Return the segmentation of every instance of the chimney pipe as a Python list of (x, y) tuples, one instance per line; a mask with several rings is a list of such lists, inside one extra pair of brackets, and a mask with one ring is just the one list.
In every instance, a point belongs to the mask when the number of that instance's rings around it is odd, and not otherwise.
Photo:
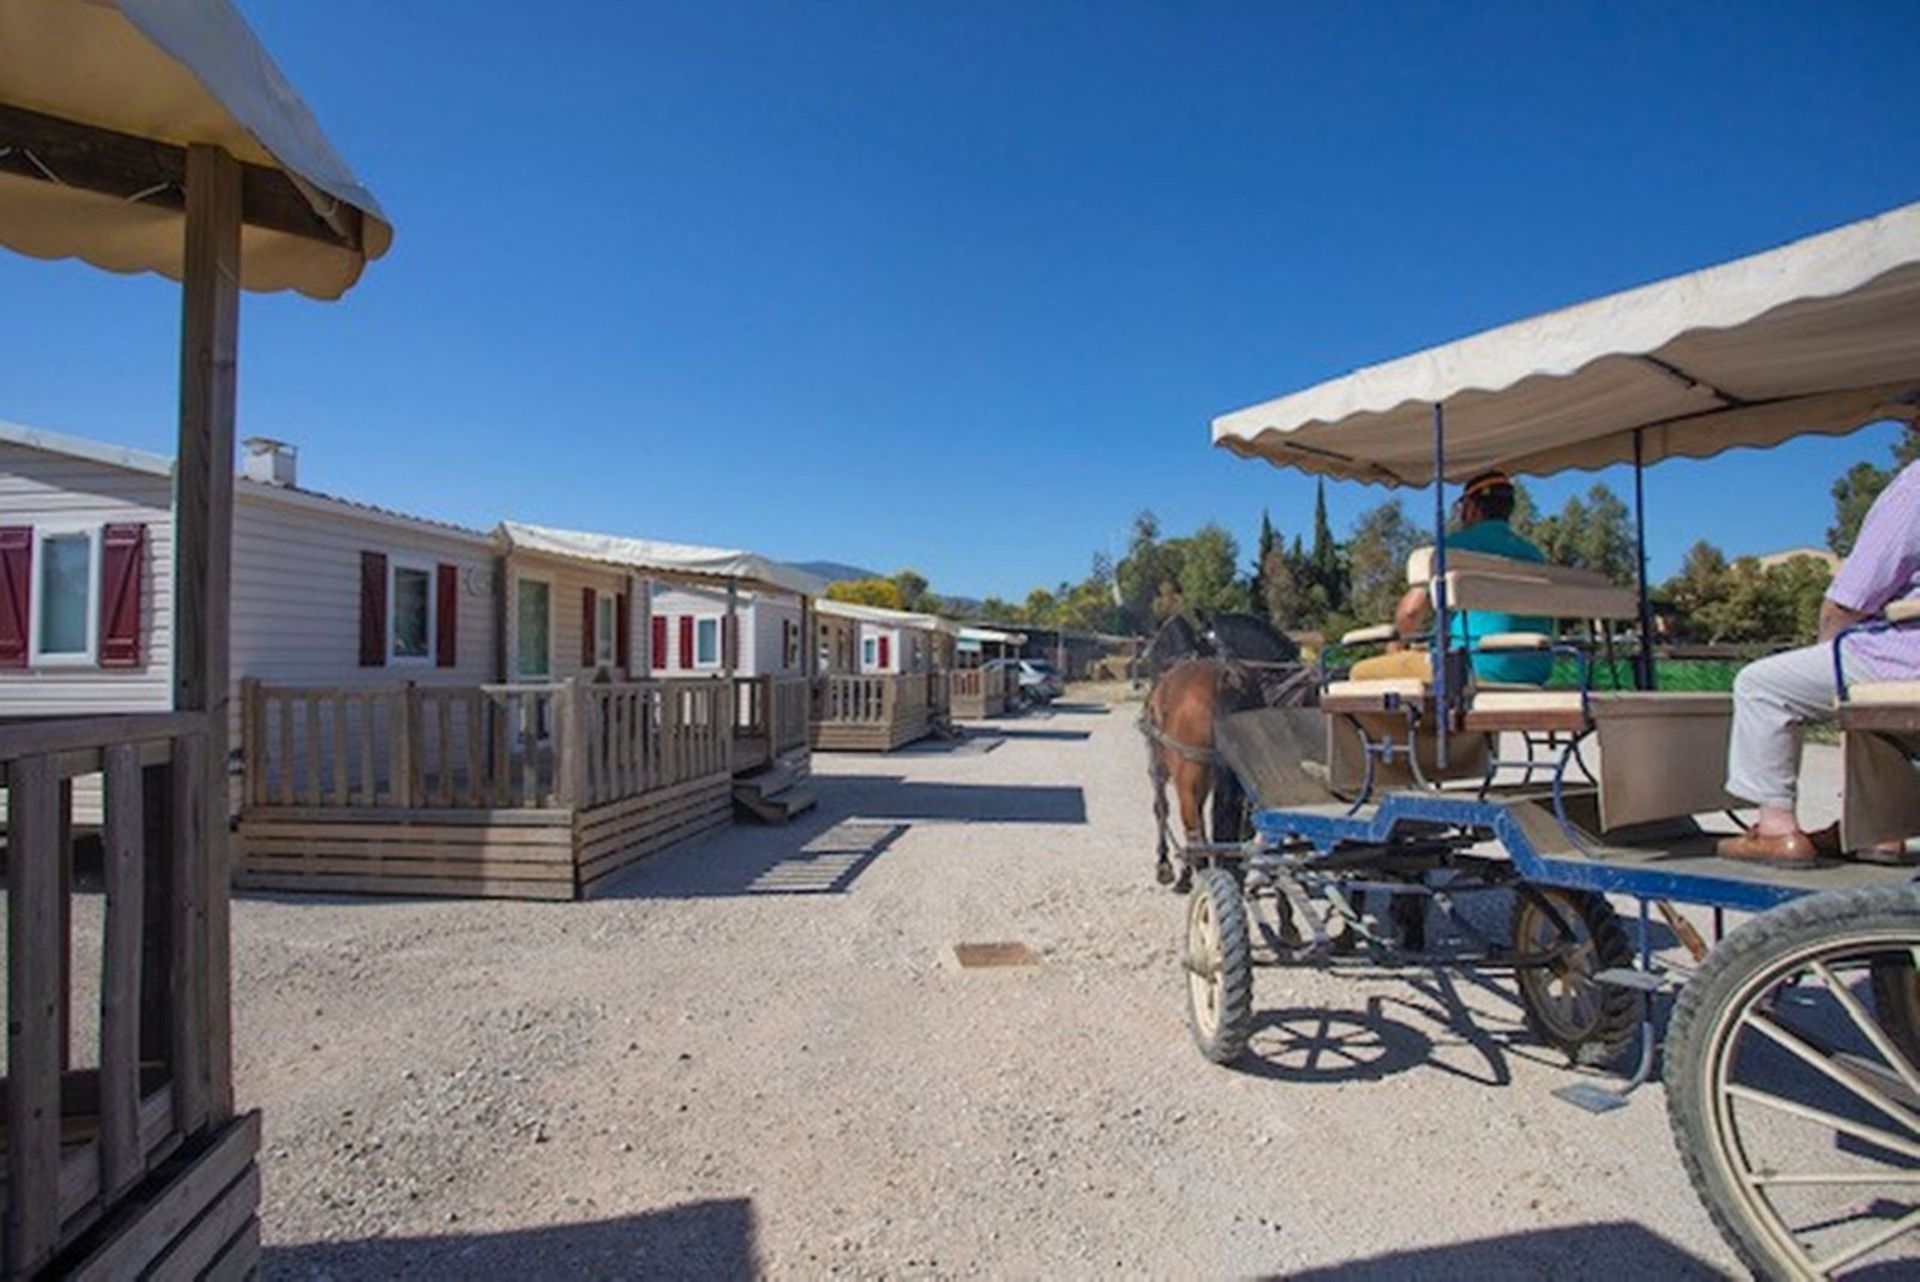
[(266, 437), (249, 437), (242, 442), (243, 454), (242, 474), (249, 480), (290, 489), (296, 487), (297, 448), (289, 444)]

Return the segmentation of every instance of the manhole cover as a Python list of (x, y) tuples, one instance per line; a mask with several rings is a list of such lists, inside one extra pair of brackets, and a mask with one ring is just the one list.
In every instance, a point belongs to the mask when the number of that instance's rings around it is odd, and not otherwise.
[(961, 968), (1028, 966), (1039, 964), (1039, 956), (1026, 944), (1017, 942), (956, 943), (953, 950)]

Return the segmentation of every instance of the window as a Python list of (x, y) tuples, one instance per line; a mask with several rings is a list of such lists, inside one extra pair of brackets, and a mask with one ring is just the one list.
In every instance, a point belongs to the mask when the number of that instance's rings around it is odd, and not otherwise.
[(42, 533), (35, 543), (31, 634), (33, 663), (50, 666), (90, 663), (94, 656), (98, 578), (97, 532), (89, 529)]
[(547, 678), (551, 672), (550, 650), (551, 620), (551, 587), (546, 581), (522, 577), (518, 580), (516, 617), (518, 640), (514, 675), (521, 678)]
[(390, 654), (395, 663), (428, 661), (432, 655), (434, 602), (433, 573), (427, 568), (395, 564), (393, 569), (390, 596), (391, 633), (389, 640)]
[(793, 620), (787, 620), (783, 622), (782, 641), (782, 665), (784, 669), (794, 669), (800, 666), (801, 625)]
[(864, 637), (862, 641), (862, 670), (871, 669), (877, 666), (878, 661), (877, 656), (878, 644), (875, 637)]
[(612, 594), (602, 592), (596, 596), (595, 644), (594, 651), (596, 663), (610, 665), (615, 661), (616, 639), (616, 597)]
[(719, 666), (719, 642), (720, 620), (713, 618), (701, 618), (696, 621), (696, 640), (695, 653), (696, 663), (701, 666)]

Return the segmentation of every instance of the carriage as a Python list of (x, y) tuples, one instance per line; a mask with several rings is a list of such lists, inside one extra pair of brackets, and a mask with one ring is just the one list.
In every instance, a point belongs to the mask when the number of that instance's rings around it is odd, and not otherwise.
[[(1646, 571), (1643, 470), (1669, 458), (1706, 459), (1735, 446), (1767, 448), (1804, 433), (1837, 434), (1920, 410), (1920, 203), (1742, 260), (1610, 296), (1368, 369), (1216, 420), (1214, 441), (1238, 454), (1333, 477), (1433, 489), (1433, 543), (1409, 558), (1408, 579), (1432, 598), (1425, 671), (1374, 678), (1341, 672), (1341, 657), (1392, 638), (1392, 629), (1357, 629), (1326, 650), (1319, 708), (1240, 711), (1216, 721), (1214, 751), (1251, 803), (1244, 841), (1190, 841), (1183, 957), (1191, 1031), (1203, 1055), (1224, 1064), (1244, 1053), (1252, 1029), (1254, 968), (1456, 964), (1510, 970), (1535, 1032), (1589, 1069), (1554, 1093), (1595, 1113), (1619, 1107), (1661, 1067), (1674, 1133), (1691, 1180), (1730, 1246), (1760, 1276), (1824, 1276), (1914, 1261), (1920, 1238), (1920, 872), (1902, 855), (1865, 856), (1920, 834), (1920, 682), (1846, 683), (1835, 711), (1845, 764), (1839, 849), (1809, 867), (1776, 867), (1718, 857), (1712, 831), (1739, 802), (1722, 791), (1732, 696), (1662, 690)], [(1616, 465), (1633, 467), (1638, 584), (1449, 548), (1447, 486), (1495, 466), (1522, 477)], [(1474, 676), (1474, 656), (1501, 652), (1550, 654), (1563, 678), (1544, 687), (1502, 687)], [(1452, 620), (1463, 609), (1551, 618), (1550, 631), (1462, 638)], [(1920, 627), (1920, 603), (1910, 599), (1833, 640), (1837, 660), (1858, 630)], [(1503, 930), (1475, 905), (1511, 905)], [(1677, 942), (1657, 949), (1656, 912)]]

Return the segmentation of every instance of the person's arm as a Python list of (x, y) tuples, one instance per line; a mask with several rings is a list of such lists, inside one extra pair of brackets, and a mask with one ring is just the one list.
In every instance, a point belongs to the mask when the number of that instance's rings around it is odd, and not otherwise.
[(1399, 639), (1389, 644), (1388, 650), (1395, 651), (1404, 649), (1410, 639), (1418, 635), (1422, 631), (1430, 609), (1427, 587), (1414, 587), (1405, 593), (1396, 607), (1394, 625)]
[(1909, 464), (1876, 499), (1862, 524), (1853, 549), (1836, 574), (1824, 597), (1820, 618), (1820, 639), (1827, 642), (1843, 627), (1877, 616), (1890, 601), (1904, 592), (1920, 571), (1920, 463)]
[(1822, 599), (1817, 635), (1821, 643), (1829, 643), (1843, 629), (1865, 621), (1874, 616), (1870, 613), (1851, 609), (1830, 599)]

